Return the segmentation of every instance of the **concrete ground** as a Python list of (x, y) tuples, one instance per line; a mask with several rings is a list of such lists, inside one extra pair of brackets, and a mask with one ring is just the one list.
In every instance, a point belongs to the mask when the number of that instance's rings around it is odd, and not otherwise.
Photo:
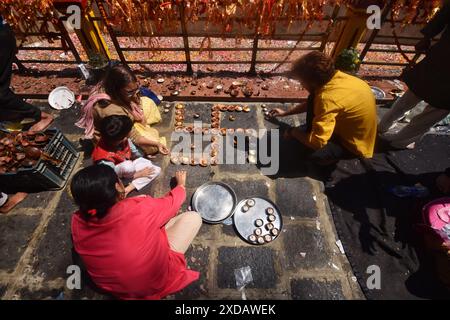
[[(204, 224), (186, 256), (190, 268), (201, 272), (200, 280), (168, 299), (242, 299), (244, 295), (248, 299), (364, 299), (345, 255), (341, 253), (336, 243), (337, 238), (322, 183), (308, 176), (308, 169), (300, 166), (293, 172), (281, 173), (274, 177), (265, 177), (255, 165), (241, 165), (223, 165), (207, 168), (184, 166), (188, 173), (187, 191), (190, 198), (198, 186), (208, 181), (224, 181), (234, 188), (239, 201), (244, 198), (254, 196), (266, 197), (277, 203), (282, 213), (284, 226), (281, 235), (272, 243), (262, 246), (254, 246), (246, 243), (236, 235), (233, 226), (222, 224), (210, 225)], [(70, 231), (70, 217), (76, 208), (72, 202), (68, 186), (61, 191), (32, 194), (9, 214), (0, 216), (0, 298), (5, 299), (107, 299), (111, 298), (95, 292), (83, 282), (81, 290), (70, 290), (66, 287), (67, 267), (72, 265)], [(51, 111), (57, 118), (54, 124), (79, 148), (80, 130), (73, 125), (78, 117), (78, 107), (63, 111)], [(159, 157), (154, 161), (164, 169), (159, 178), (144, 191), (156, 197), (168, 192), (170, 179), (178, 168), (170, 163), (168, 157)], [(273, 124), (267, 123), (256, 105), (252, 105), (252, 111), (248, 114), (239, 114), (236, 121), (228, 125), (235, 127), (252, 128), (274, 128)], [(236, 289), (234, 269), (250, 266), (253, 279), (243, 292)], [(188, 103), (186, 109), (189, 115), (198, 112), (207, 122), (210, 112), (210, 104), (200, 104)], [(173, 127), (173, 107), (171, 113), (163, 114), (163, 122), (156, 126), (168, 140)], [(299, 125), (305, 121), (299, 117), (292, 117), (286, 120), (291, 124)], [(81, 156), (74, 171), (91, 163)], [(51, 110), (44, 103), (40, 103), (45, 110)], [(186, 210), (189, 205), (187, 200), (182, 209)], [(284, 108), (288, 105), (277, 105)]]

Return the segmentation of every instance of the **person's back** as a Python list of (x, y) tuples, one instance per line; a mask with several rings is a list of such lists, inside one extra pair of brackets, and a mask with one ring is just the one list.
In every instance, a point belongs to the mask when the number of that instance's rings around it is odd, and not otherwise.
[(71, 183), (71, 192), (79, 210), (73, 214), (71, 230), (74, 249), (81, 259), (88, 273), (96, 286), (120, 299), (160, 299), (182, 289), (199, 277), (198, 273), (187, 268), (184, 254), (201, 226), (201, 216), (195, 212), (188, 212), (177, 215), (186, 197), (185, 184), (185, 172), (176, 171), (177, 186), (162, 198), (153, 198), (149, 196), (141, 196), (125, 199), (125, 188), (112, 168), (105, 165), (94, 165), (84, 168), (75, 174)]
[(377, 124), (376, 103), (375, 98), (368, 84), (360, 79), (338, 70), (331, 80), (316, 93), (314, 101), (314, 115), (324, 112), (336, 113), (334, 132), (346, 148), (353, 153), (365, 157), (372, 157), (375, 143), (377, 128)]
[(162, 243), (164, 239), (161, 235), (161, 230), (157, 220), (158, 212), (152, 212), (151, 201), (149, 197), (138, 197), (126, 199), (115, 205), (110, 211), (107, 216), (99, 221), (86, 222), (79, 214), (75, 214), (72, 221), (75, 246), (76, 251), (82, 258), (94, 282), (101, 288), (121, 298), (130, 298), (151, 297), (158, 298), (158, 293), (166, 284), (169, 271), (169, 254), (167, 243)]

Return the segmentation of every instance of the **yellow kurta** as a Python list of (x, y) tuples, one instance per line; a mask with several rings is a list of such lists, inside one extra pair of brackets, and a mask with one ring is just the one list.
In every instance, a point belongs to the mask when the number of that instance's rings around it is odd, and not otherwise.
[[(149, 97), (141, 97), (141, 106), (144, 112), (145, 124), (135, 121), (131, 111), (128, 108), (112, 103), (102, 106), (98, 103), (94, 106), (94, 110), (93, 114), (95, 131), (94, 136), (94, 142), (98, 141), (100, 137), (100, 133), (98, 130), (101, 122), (105, 117), (115, 115), (124, 115), (129, 117), (134, 123), (133, 128), (130, 134), (130, 138), (133, 140), (139, 137), (144, 137), (153, 141), (157, 141), (166, 146), (166, 139), (159, 136), (159, 132), (150, 126), (161, 121), (161, 116), (155, 103)], [(146, 154), (154, 154), (158, 152), (158, 148), (153, 146), (140, 146)]]
[(376, 103), (375, 98), (368, 84), (359, 78), (338, 71), (331, 80), (317, 92), (314, 98), (314, 115), (312, 129), (308, 136), (306, 143), (308, 146), (316, 150), (325, 146), (331, 137), (333, 135), (338, 138), (341, 144), (353, 154), (371, 159), (373, 155), (377, 129), (377, 122)]

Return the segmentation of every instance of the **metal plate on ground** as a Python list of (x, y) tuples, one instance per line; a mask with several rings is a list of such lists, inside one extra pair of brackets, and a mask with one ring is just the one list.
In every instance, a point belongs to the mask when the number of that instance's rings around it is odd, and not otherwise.
[(371, 86), (371, 89), (377, 100), (378, 99), (382, 99), (386, 98), (386, 93), (381, 89), (377, 87), (373, 86)]
[(232, 188), (226, 184), (221, 182), (208, 182), (199, 187), (194, 194), (192, 198), (192, 206), (195, 211), (199, 212), (205, 222), (213, 224), (219, 223), (231, 216), (233, 214), (237, 201), (236, 195)]
[[(250, 235), (255, 234), (255, 229), (260, 228), (262, 237), (269, 235), (271, 236), (271, 242), (275, 240), (281, 233), (282, 229), (282, 216), (277, 206), (272, 202), (270, 200), (258, 197), (243, 199), (236, 207), (233, 218), (235, 227), (237, 232), (241, 237), (243, 239), (250, 244), (259, 245), (268, 243), (267, 241), (260, 243), (249, 240)], [(267, 223), (272, 223), (274, 228), (278, 229), (278, 233), (275, 237), (266, 227)], [(267, 212), (267, 208), (273, 208), (273, 214), (275, 217), (275, 221), (271, 222), (268, 219), (269, 215)], [(255, 221), (259, 219), (263, 220), (263, 225), (259, 227), (255, 225)], [(247, 205), (248, 199), (253, 199), (255, 203), (252, 207)], [(244, 206), (248, 206), (248, 211), (244, 212), (243, 209)]]

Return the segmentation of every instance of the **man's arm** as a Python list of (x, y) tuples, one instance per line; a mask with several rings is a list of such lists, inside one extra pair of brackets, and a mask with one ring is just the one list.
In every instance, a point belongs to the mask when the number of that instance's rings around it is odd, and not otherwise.
[(290, 109), (285, 111), (279, 108), (276, 108), (270, 111), (270, 113), (269, 113), (271, 117), (283, 117), (302, 113), (307, 111), (307, 103), (305, 102), (300, 104), (299, 104)]
[(332, 135), (336, 124), (336, 118), (338, 111), (337, 106), (331, 101), (322, 101), (322, 102), (318, 109), (318, 114), (314, 116), (313, 121), (312, 128), (311, 132), (303, 132), (299, 130), (294, 130), (292, 133), (293, 136), (301, 142), (301, 143), (314, 150), (318, 150), (325, 146), (328, 142)]

